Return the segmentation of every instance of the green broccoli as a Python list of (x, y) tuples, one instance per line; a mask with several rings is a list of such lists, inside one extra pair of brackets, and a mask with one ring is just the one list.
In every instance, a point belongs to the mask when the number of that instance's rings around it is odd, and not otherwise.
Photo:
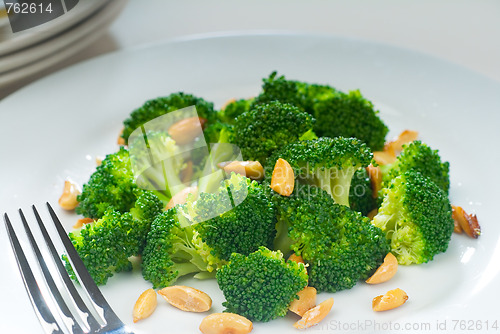
[(358, 169), (369, 165), (372, 160), (372, 154), (369, 148), (359, 140), (354, 138), (334, 138), (322, 137), (316, 140), (303, 141), (292, 143), (275, 152), (268, 160), (266, 164), (266, 178), (270, 179), (273, 169), (278, 158), (282, 158), (288, 162), (294, 170), (295, 177), (297, 181), (315, 185), (323, 189), (334, 198), (335, 202), (339, 204), (349, 206), (349, 194), (352, 177)]
[(410, 170), (417, 170), (424, 176), (429, 178), (448, 195), (450, 182), (449, 177), (449, 162), (442, 162), (438, 150), (433, 150), (426, 144), (418, 140), (403, 146), (403, 150), (397, 158), (395, 162), (389, 165), (382, 166), (383, 182), (387, 184), (396, 177)]
[(388, 128), (378, 116), (378, 112), (374, 108), (373, 104), (362, 96), (358, 89), (347, 93), (341, 92), (330, 86), (326, 85), (311, 84), (303, 82), (288, 80), (283, 76), (278, 77), (275, 71), (268, 78), (263, 80), (262, 93), (255, 98), (254, 105), (269, 103), (277, 100), (283, 103), (290, 103), (312, 115), (316, 120), (313, 131), (319, 136), (334, 137), (355, 137), (363, 141), (374, 151), (383, 150), (386, 136), (388, 132)]
[(133, 111), (130, 115), (124, 122), (124, 129), (122, 133), (122, 137), (128, 144), (128, 139), (131, 133), (142, 125), (155, 118), (176, 110), (195, 105), (199, 117), (205, 119), (209, 125), (216, 120), (217, 114), (213, 107), (213, 103), (205, 101), (204, 99), (188, 94), (181, 92), (176, 93), (173, 93), (165, 97), (161, 97), (145, 102), (143, 106)]
[(287, 254), (291, 251), (303, 258), (308, 265), (309, 279), (309, 285), (314, 287), (319, 291), (335, 292), (351, 288), (361, 279), (366, 279), (376, 270), (390, 250), (389, 243), (380, 229), (372, 225), (369, 219), (345, 206), (336, 204), (328, 193), (315, 186), (299, 184), (290, 197), (274, 196), (278, 211), (277, 237), (275, 241), (275, 248), (280, 250)]
[(365, 168), (361, 168), (356, 171), (352, 179), (349, 194), (349, 198), (350, 208), (360, 213), (365, 216), (377, 207), (377, 200), (373, 196), (373, 191), (371, 183), (367, 172)]
[(447, 195), (431, 180), (414, 170), (409, 170), (393, 179), (388, 186), (382, 189), (383, 201), (377, 215), (373, 218), (372, 223), (383, 230), (391, 244), (391, 252), (397, 257), (399, 264), (424, 263), (433, 259), (436, 254), (446, 251), (454, 228), (451, 212), (451, 206)]
[(144, 245), (146, 236), (149, 231), (151, 223), (162, 210), (163, 204), (154, 194), (144, 191), (138, 198), (130, 212), (122, 213), (112, 210), (107, 211), (101, 219), (85, 225), (81, 228), (68, 234), (74, 246), (93, 279), (98, 285), (105, 284), (110, 277), (119, 272), (131, 270), (132, 265), (128, 257), (139, 255)]
[(135, 181), (140, 188), (153, 191), (166, 203), (176, 193), (182, 190), (186, 186), (181, 178), (181, 172), (185, 167), (188, 156), (183, 155), (181, 149), (171, 137), (166, 132), (156, 131), (147, 132), (147, 141), (145, 141), (143, 136), (132, 138), (129, 143), (129, 147), (131, 166), (135, 173), (136, 178)]
[(190, 226), (190, 222), (184, 217), (179, 206), (177, 206), (162, 213), (153, 221), (142, 256), (142, 273), (144, 278), (152, 283), (154, 288), (160, 288), (172, 285), (178, 278), (188, 274), (206, 271), (206, 264), (197, 251), (193, 244), (193, 230)]
[(276, 223), (273, 205), (267, 196), (264, 189), (256, 181), (252, 181), (243, 176), (233, 173), (230, 179), (223, 181), (219, 190), (214, 193), (202, 193), (196, 200), (190, 197), (185, 205), (175, 207), (160, 216), (153, 224), (146, 243), (146, 247), (143, 253), (143, 276), (152, 282), (155, 287), (161, 287), (171, 285), (180, 276), (191, 273), (210, 273), (227, 263), (232, 253), (236, 252), (247, 255), (255, 251), (261, 246), (271, 247), (275, 234), (274, 228)]
[(76, 213), (81, 214), (86, 217), (94, 219), (103, 217), (106, 212), (111, 209), (123, 213), (130, 210), (141, 191), (136, 185), (130, 163), (129, 152), (125, 148), (121, 147), (118, 152), (107, 155), (100, 165), (96, 169), (87, 183), (83, 185), (82, 193), (77, 198), (79, 204), (76, 209)]
[(237, 313), (253, 321), (266, 322), (276, 318), (285, 316), (290, 304), (294, 299), (298, 299), (297, 293), (307, 286), (308, 276), (304, 265), (291, 261), (285, 261), (281, 252), (272, 250), (262, 247), (247, 256), (235, 252), (231, 257), (229, 263), (218, 270), (216, 276), (219, 287), (223, 292), (226, 300), (223, 304), (228, 312)]
[(310, 115), (289, 104), (284, 104), (278, 101), (274, 101), (264, 105), (259, 105), (240, 115), (235, 121), (234, 130), (235, 138), (234, 142), (241, 150), (244, 160), (256, 160), (264, 164), (267, 157), (277, 149), (289, 143), (299, 140), (307, 140), (317, 138), (312, 129), (315, 121)]
[(240, 115), (245, 112), (249, 110), (252, 104), (253, 104), (254, 98), (247, 99), (241, 99), (233, 101), (227, 104), (219, 113), (219, 119), (225, 123), (229, 124), (233, 124), (235, 119)]

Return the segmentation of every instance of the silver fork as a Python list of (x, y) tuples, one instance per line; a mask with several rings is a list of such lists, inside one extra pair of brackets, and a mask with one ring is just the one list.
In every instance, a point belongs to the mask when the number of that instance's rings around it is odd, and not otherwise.
[[(4, 215), (5, 225), (22, 278), (35, 312), (43, 328), (46, 333), (98, 333), (133, 334), (115, 314), (94, 282), (77, 253), (57, 216), (51, 206), (47, 203), (48, 210), (65, 250), (67, 256), (82, 288), (83, 299), (71, 280), (43, 222), (36, 208), (32, 206), (34, 215), (53, 262), (52, 269), (58, 274), (54, 276), (47, 264), (33, 235), (23, 212), (19, 208), (19, 213), (28, 239), (43, 275), (39, 280), (44, 280), (45, 283), (37, 281), (18, 239), (7, 214)], [(46, 284), (50, 296), (44, 298), (40, 284)], [(55, 280), (61, 283), (65, 290), (61, 291)]]

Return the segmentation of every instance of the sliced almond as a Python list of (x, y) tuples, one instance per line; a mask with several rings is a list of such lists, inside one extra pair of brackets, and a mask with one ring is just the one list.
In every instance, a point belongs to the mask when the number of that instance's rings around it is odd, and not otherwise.
[(367, 173), (368, 173), (372, 189), (372, 196), (373, 198), (377, 198), (380, 190), (381, 189), (382, 179), (382, 174), (379, 166), (373, 166), (371, 163), (366, 169)]
[(144, 319), (148, 317), (155, 311), (157, 304), (157, 296), (156, 292), (152, 289), (148, 289), (142, 293), (136, 302), (133, 311), (133, 321), (134, 323), (140, 320)]
[(122, 136), (123, 132), (124, 132), (124, 128), (123, 127), (119, 133), (117, 140), (117, 144), (121, 146), (125, 146), (126, 144), (125, 140)]
[(193, 312), (206, 312), (211, 308), (212, 302), (211, 298), (204, 292), (191, 287), (183, 286), (172, 286), (161, 289), (157, 292), (166, 299), (165, 300), (175, 307), (180, 309), (184, 311)]
[(398, 262), (396, 258), (393, 254), (389, 252), (384, 259), (384, 261), (375, 272), (371, 277), (366, 280), (366, 283), (371, 284), (377, 284), (385, 282), (389, 280), (396, 274), (398, 267)]
[(102, 162), (105, 158), (101, 156), (99, 156), (95, 158), (96, 166), (100, 166), (102, 163)]
[(167, 210), (172, 208), (177, 205), (181, 205), (186, 203), (188, 198), (190, 194), (196, 195), (198, 191), (198, 187), (196, 186), (192, 186), (194, 187), (187, 187), (182, 190), (173, 196), (167, 204), (166, 207)]
[(190, 143), (194, 141), (197, 137), (201, 135), (206, 119), (198, 117), (192, 117), (183, 119), (173, 124), (169, 127), (168, 132), (171, 137), (178, 145), (182, 145)]
[(385, 151), (377, 151), (373, 152), (373, 159), (380, 165), (385, 165), (394, 163), (396, 160), (396, 156), (394, 153)]
[(231, 313), (213, 313), (203, 319), (198, 329), (204, 334), (246, 334), (251, 332), (253, 328), (252, 322), (246, 318), (237, 314)]
[(80, 220), (79, 218), (73, 227), (74, 229), (78, 229), (82, 227), (86, 224), (88, 224), (94, 222), (95, 220), (91, 218), (81, 218)]
[(245, 176), (253, 180), (262, 180), (264, 177), (264, 170), (260, 162), (256, 161), (229, 161), (225, 162), (222, 162), (216, 165), (220, 168), (225, 170), (224, 171), (229, 174), (229, 173), (234, 172)]
[(181, 182), (186, 184), (190, 184), (192, 180), (194, 171), (193, 167), (193, 163), (190, 159), (186, 164), (186, 166), (180, 173)]
[(408, 299), (408, 295), (401, 289), (398, 288), (393, 290), (388, 291), (385, 295), (381, 295), (374, 298), (372, 302), (372, 306), (373, 310), (378, 312), (380, 311), (384, 311), (396, 308), (404, 304)]
[(307, 311), (316, 306), (317, 290), (313, 287), (307, 287), (297, 293), (299, 299), (294, 299), (290, 305), (289, 308), (290, 311), (302, 317)]
[(78, 187), (77, 184), (72, 182), (73, 181), (66, 180), (64, 183), (63, 192), (58, 201), (58, 202), (61, 207), (62, 208), (66, 210), (71, 210), (75, 209), (78, 205), (79, 203), (77, 199), (77, 197), (81, 192)]
[(276, 192), (284, 196), (289, 196), (293, 193), (295, 179), (293, 170), (289, 163), (285, 159), (279, 158), (276, 163), (272, 175), (271, 183), (270, 187)]
[(367, 216), (370, 220), (374, 220), (373, 219), (378, 213), (378, 208), (376, 208), (374, 209), (367, 214)]
[(334, 303), (333, 298), (329, 298), (311, 309), (304, 313), (301, 320), (297, 321), (294, 325), (295, 328), (300, 329), (305, 329), (312, 326), (317, 324), (327, 316), (331, 309)]
[(408, 144), (414, 141), (418, 138), (418, 133), (417, 131), (409, 130), (405, 130), (399, 134), (395, 139), (385, 144), (384, 151), (391, 152), (397, 155), (402, 151), (404, 145)]
[(454, 222), (455, 226), (454, 231), (457, 231), (457, 233), (461, 233), (461, 231), (465, 232), (468, 236), (477, 239), (481, 233), (481, 229), (475, 214), (468, 215), (462, 207), (458, 206), (452, 206), (452, 215)]
[(303, 259), (300, 255), (295, 255), (297, 254), (293, 253), (289, 256), (288, 261), (292, 261), (297, 263), (301, 263), (305, 265), (305, 261)]

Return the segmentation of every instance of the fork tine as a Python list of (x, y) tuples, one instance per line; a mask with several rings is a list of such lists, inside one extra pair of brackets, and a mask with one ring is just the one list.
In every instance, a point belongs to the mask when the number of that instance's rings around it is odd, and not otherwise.
[(123, 323), (113, 311), (109, 304), (107, 302), (87, 270), (83, 262), (79, 256), (56, 214), (48, 202), (46, 204), (50, 215), (65, 249), (70, 262), (75, 273), (81, 285), (88, 294), (93, 306), (106, 322), (105, 328), (104, 326), (102, 331), (114, 331), (119, 329), (121, 333), (132, 333), (125, 327)]
[(46, 333), (63, 333), (56, 321), (42, 294), (27, 260), (7, 214), (4, 214), (4, 220), (7, 231), (21, 275), (25, 286), (36, 314), (43, 328)]
[(55, 302), (58, 305), (61, 316), (64, 323), (68, 329), (71, 329), (72, 333), (83, 333), (82, 329), (78, 323), (74, 318), (59, 290), (55, 283), (53, 278), (42, 255), (24, 215), (23, 211), (19, 208), (19, 214), (30, 243), (44, 277), (45, 277), (45, 281), (51, 292)]
[(101, 326), (92, 314), (82, 299), (71, 280), (51, 239), (35, 206), (33, 204), (32, 208), (40, 230), (47, 246), (56, 265), (59, 274), (72, 298), (77, 309), (80, 317), (84, 321), (87, 332), (91, 328), (100, 328)]

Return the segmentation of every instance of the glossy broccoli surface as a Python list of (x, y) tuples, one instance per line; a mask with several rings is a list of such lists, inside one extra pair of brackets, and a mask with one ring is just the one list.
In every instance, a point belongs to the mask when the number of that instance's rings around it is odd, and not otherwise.
[(446, 251), (454, 228), (451, 212), (451, 206), (447, 194), (442, 190), (429, 178), (425, 177), (417, 171), (410, 170), (394, 178), (387, 187), (382, 190), (383, 202), (372, 222), (376, 226), (382, 229), (391, 244), (391, 252), (397, 257), (399, 264), (424, 263), (433, 259), (436, 254)]
[(133, 111), (128, 118), (124, 120), (124, 128), (122, 133), (122, 137), (128, 144), (128, 139), (131, 133), (142, 125), (155, 118), (176, 110), (191, 106), (195, 106), (199, 117), (205, 119), (209, 125), (216, 120), (217, 114), (213, 107), (213, 103), (208, 102), (201, 98), (193, 95), (182, 92), (176, 92), (165, 97), (161, 97), (146, 101), (143, 106)]
[(112, 210), (107, 211), (103, 217), (94, 222), (85, 225), (81, 228), (69, 233), (71, 241), (96, 284), (101, 285), (106, 283), (108, 279), (118, 272), (131, 270), (132, 266), (129, 257), (139, 255), (143, 249), (146, 236), (149, 231), (151, 223), (162, 210), (163, 206), (162, 202), (152, 193), (143, 192), (138, 198), (130, 212), (122, 213)]
[(438, 150), (434, 150), (424, 143), (418, 140), (404, 146), (402, 151), (393, 164), (383, 166), (382, 169), (384, 175), (383, 180), (385, 183), (389, 183), (394, 178), (410, 170), (415, 170), (419, 172), (424, 176), (429, 178), (448, 195), (450, 182), (449, 177), (449, 163), (442, 161)]
[(295, 105), (313, 116), (316, 120), (314, 131), (318, 137), (356, 137), (365, 143), (374, 151), (383, 150), (386, 136), (388, 132), (388, 128), (378, 116), (379, 112), (374, 107), (373, 103), (363, 97), (359, 90), (355, 90), (345, 93), (327, 85), (310, 84), (305, 82), (288, 80), (283, 76), (279, 76), (274, 71), (268, 78), (263, 80), (262, 93), (255, 98), (254, 105), (268, 103), (275, 100)]
[(258, 105), (247, 111), (242, 114), (235, 120), (234, 131), (235, 138), (234, 142), (241, 150), (244, 160), (256, 160), (264, 164), (271, 153), (287, 144), (300, 140), (314, 139), (316, 137), (312, 130), (315, 121), (312, 116), (292, 105), (288, 104), (284, 104), (278, 101), (274, 101), (267, 104)]
[(297, 293), (307, 286), (308, 276), (304, 265), (291, 261), (285, 261), (281, 252), (277, 251), (272, 251), (262, 246), (260, 249), (247, 256), (235, 253), (231, 256), (229, 263), (221, 268), (216, 275), (218, 284), (224, 295), (226, 300), (223, 304), (228, 312), (240, 314), (253, 321), (266, 322), (276, 318), (285, 316), (291, 302), (298, 298)]
[(266, 178), (270, 179), (272, 175), (272, 171), (278, 158), (282, 158), (288, 162), (294, 170), (295, 177), (298, 182), (316, 185), (332, 196), (336, 203), (349, 206), (349, 194), (351, 185), (351, 181), (356, 171), (360, 168), (366, 167), (372, 161), (372, 154), (369, 148), (357, 138), (346, 138), (340, 137), (334, 138), (322, 137), (316, 140), (303, 141), (292, 143), (275, 152), (268, 160), (266, 164)]
[(384, 257), (390, 250), (389, 243), (380, 229), (372, 225), (369, 219), (345, 206), (336, 204), (328, 193), (317, 187), (309, 185), (298, 185), (293, 194), (288, 198), (276, 195), (274, 199), (277, 205), (279, 221), (277, 225), (278, 234), (274, 246), (287, 254), (291, 251), (303, 258), (308, 265), (309, 285), (314, 287), (319, 291), (334, 292), (352, 288), (361, 279), (365, 279), (370, 276), (383, 261)]

